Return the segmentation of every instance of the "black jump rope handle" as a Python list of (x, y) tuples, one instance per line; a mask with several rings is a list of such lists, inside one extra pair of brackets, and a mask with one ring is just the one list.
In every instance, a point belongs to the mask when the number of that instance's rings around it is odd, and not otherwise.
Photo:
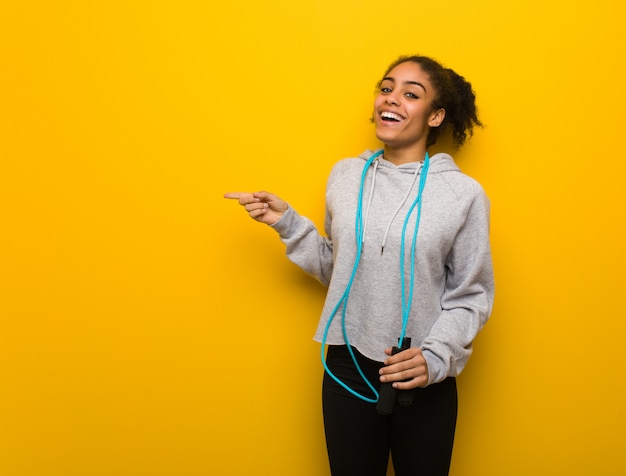
[[(398, 390), (392, 387), (392, 383), (383, 383), (380, 388), (379, 397), (376, 408), (379, 414), (384, 415), (388, 415), (392, 413), (396, 399), (400, 405), (410, 405), (413, 400), (413, 390)], [(411, 344), (411, 337), (405, 337), (402, 342), (402, 346), (399, 348), (395, 346), (392, 349), (392, 355), (394, 355), (409, 348)]]

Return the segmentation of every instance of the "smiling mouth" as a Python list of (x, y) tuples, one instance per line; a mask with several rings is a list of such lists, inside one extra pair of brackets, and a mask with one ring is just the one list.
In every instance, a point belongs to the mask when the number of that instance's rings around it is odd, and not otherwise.
[(380, 115), (382, 121), (387, 122), (401, 122), (404, 118), (401, 116), (397, 114), (390, 112), (382, 112)]

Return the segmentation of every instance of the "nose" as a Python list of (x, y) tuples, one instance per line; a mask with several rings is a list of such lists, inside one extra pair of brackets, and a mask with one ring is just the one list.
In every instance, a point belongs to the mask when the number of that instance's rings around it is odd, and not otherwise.
[(386, 102), (390, 105), (398, 106), (400, 105), (400, 101), (398, 97), (397, 98), (397, 94), (394, 90), (394, 92), (392, 92), (387, 96), (386, 97)]

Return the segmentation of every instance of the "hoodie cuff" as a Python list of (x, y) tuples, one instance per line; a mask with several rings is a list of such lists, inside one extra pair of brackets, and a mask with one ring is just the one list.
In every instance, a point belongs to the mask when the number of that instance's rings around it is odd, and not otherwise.
[(426, 361), (428, 369), (428, 385), (429, 385), (443, 381), (446, 377), (445, 371), (443, 363), (432, 351), (428, 350), (422, 350), (422, 354)]
[(289, 234), (289, 230), (292, 230), (294, 226), (297, 219), (297, 215), (292, 207), (288, 203), (288, 208), (282, 216), (273, 224), (269, 226), (279, 233), (280, 236), (283, 237)]

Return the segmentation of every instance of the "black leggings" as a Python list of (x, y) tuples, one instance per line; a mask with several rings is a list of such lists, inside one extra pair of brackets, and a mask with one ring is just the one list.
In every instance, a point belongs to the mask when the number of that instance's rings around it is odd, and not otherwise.
[[(376, 404), (366, 402), (352, 395), (325, 373), (323, 385), (323, 406), (326, 441), (332, 476), (386, 476), (390, 451), (396, 476), (448, 476), (452, 451), (457, 413), (457, 400), (456, 379), (449, 378), (440, 383), (415, 390), (413, 404), (406, 406), (396, 404), (393, 413), (387, 416), (380, 415), (376, 410)], [(352, 389), (363, 395), (371, 397), (371, 391), (359, 376), (346, 346), (328, 346), (327, 363), (330, 370)], [(380, 387), (378, 371), (383, 364), (366, 358), (353, 349), (363, 372), (376, 389)]]

